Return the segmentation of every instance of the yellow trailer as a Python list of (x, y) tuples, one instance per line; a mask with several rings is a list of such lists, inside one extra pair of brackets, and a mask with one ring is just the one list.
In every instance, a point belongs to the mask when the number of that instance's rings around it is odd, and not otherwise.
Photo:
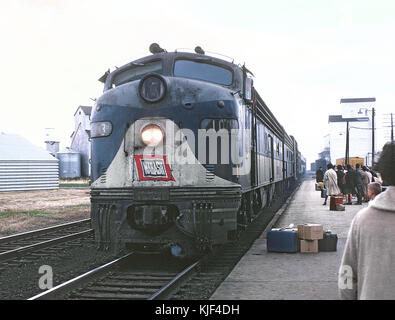
[[(358, 162), (361, 166), (364, 165), (365, 165), (365, 159), (360, 157), (350, 157), (349, 159), (349, 163), (355, 170), (355, 166)], [(345, 158), (341, 158), (336, 160), (336, 165), (340, 165), (339, 164), (344, 166), (345, 164)]]

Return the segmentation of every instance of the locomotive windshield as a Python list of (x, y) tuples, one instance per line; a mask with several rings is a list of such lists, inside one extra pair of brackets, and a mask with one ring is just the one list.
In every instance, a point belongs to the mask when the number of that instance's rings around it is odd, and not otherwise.
[(212, 82), (217, 84), (226, 85), (231, 85), (233, 80), (233, 75), (232, 71), (226, 68), (220, 66), (207, 63), (203, 62), (199, 62), (190, 60), (176, 60), (174, 67), (174, 76), (184, 77)]
[(112, 81), (115, 86), (118, 86), (128, 82), (142, 78), (146, 74), (154, 72), (158, 73), (162, 73), (162, 62), (163, 61), (159, 60), (158, 61), (154, 61), (139, 65), (140, 64), (136, 64), (132, 67), (127, 69), (115, 75)]

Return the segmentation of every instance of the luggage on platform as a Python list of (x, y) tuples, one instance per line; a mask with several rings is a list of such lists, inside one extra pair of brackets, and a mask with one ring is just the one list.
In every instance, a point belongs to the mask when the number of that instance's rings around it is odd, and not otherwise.
[(270, 230), (267, 234), (267, 251), (274, 252), (281, 252), (294, 253), (299, 251), (299, 246), (298, 233), (296, 229), (286, 229), (274, 229)]
[(315, 240), (322, 239), (323, 235), (323, 228), (322, 224), (299, 224), (301, 225), (297, 225), (298, 235), (299, 239), (308, 240)]
[(320, 240), (300, 240), (300, 252), (303, 253), (317, 253), (318, 251), (318, 241)]
[(337, 251), (337, 244), (338, 238), (337, 234), (334, 234), (329, 231), (325, 231), (323, 235), (323, 239), (318, 240), (318, 250), (321, 251)]
[[(330, 199), (330, 209), (328, 210), (334, 211), (344, 211), (340, 208), (343, 206), (344, 209), (343, 202), (343, 196), (331, 196)], [(341, 206), (337, 206), (340, 205), (342, 205)], [(339, 207), (339, 210), (338, 209)]]

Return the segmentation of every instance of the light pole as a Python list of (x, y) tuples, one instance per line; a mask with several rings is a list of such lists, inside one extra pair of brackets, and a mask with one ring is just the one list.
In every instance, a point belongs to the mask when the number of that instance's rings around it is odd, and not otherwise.
[[(374, 163), (375, 145), (375, 109), (373, 106), (372, 109), (365, 108), (361, 108), (359, 109), (358, 114), (362, 114), (362, 110), (371, 111), (372, 113), (372, 128), (371, 126), (372, 134), (372, 161), (371, 165), (373, 168)], [(348, 125), (348, 122), (347, 123)]]
[(346, 167), (349, 163), (349, 122), (347, 119), (346, 135), (346, 144), (345, 161), (345, 165)]

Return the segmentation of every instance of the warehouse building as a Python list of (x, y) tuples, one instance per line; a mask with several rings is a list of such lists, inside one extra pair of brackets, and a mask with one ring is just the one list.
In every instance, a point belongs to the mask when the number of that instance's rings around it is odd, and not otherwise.
[(0, 133), (0, 192), (9, 191), (37, 190), (54, 189), (59, 189), (58, 160), (43, 149), (36, 146), (21, 136), (14, 134), (10, 134)]

